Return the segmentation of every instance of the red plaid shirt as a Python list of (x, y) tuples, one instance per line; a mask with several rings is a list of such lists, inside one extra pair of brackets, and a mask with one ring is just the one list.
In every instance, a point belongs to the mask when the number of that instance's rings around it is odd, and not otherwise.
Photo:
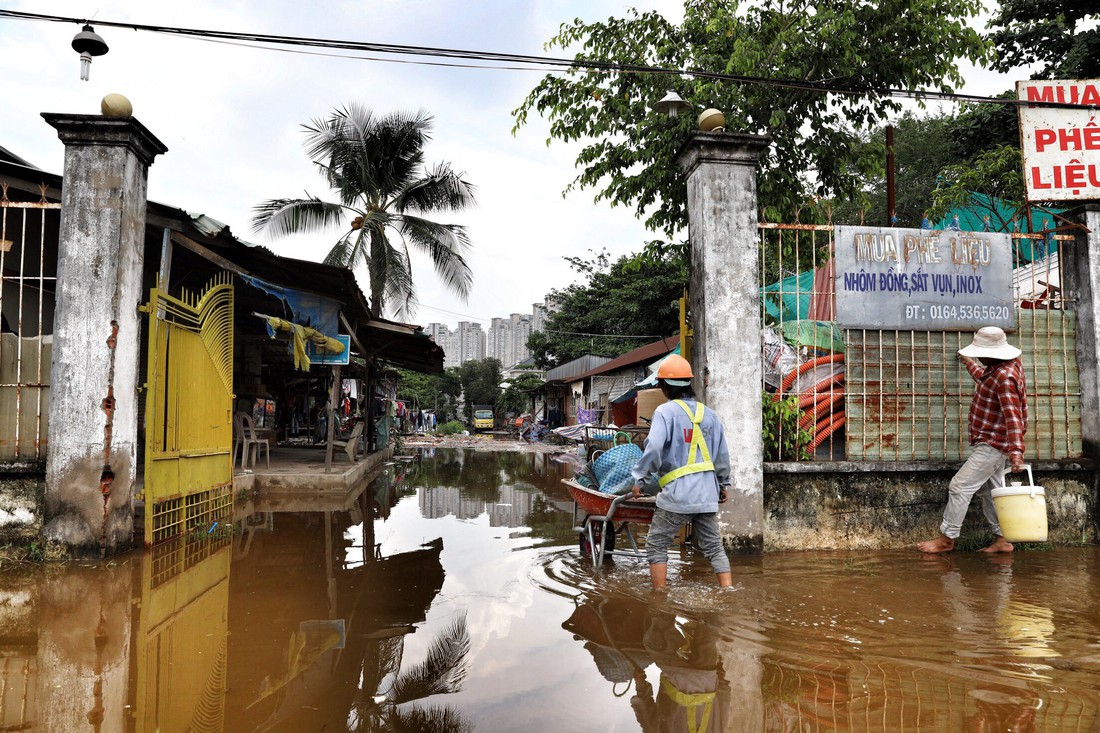
[(1021, 362), (1016, 358), (986, 367), (975, 361), (966, 362), (967, 369), (977, 383), (976, 391), (969, 411), (969, 436), (971, 445), (985, 443), (1011, 456), (1024, 456), (1024, 435), (1027, 429), (1028, 419), (1026, 396), (1026, 382)]

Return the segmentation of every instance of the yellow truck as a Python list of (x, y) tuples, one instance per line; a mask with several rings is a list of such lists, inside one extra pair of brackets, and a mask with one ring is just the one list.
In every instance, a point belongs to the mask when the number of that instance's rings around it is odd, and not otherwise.
[(473, 427), (475, 432), (486, 431), (492, 431), (494, 428), (494, 414), (491, 405), (475, 405), (473, 412)]

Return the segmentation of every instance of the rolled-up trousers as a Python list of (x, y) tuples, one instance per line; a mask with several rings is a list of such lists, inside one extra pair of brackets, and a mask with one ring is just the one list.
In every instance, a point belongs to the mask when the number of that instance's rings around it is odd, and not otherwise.
[(978, 444), (962, 467), (958, 471), (950, 482), (948, 501), (940, 528), (941, 534), (955, 540), (959, 535), (961, 526), (973, 497), (977, 493), (981, 499), (984, 516), (997, 536), (1002, 534), (991, 493), (991, 489), (1002, 487), (1004, 483), (1004, 470), (1008, 456), (997, 449), (985, 444)]

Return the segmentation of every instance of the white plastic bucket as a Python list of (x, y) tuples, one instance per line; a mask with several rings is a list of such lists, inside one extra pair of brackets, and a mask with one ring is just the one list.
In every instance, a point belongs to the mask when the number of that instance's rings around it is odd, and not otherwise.
[(992, 489), (991, 493), (1004, 539), (1010, 542), (1046, 542), (1048, 534), (1048, 529), (1045, 493), (1043, 488), (1035, 485), (1030, 465), (1025, 466), (1028, 477), (1028, 486), (1018, 482), (1007, 483), (1004, 487)]

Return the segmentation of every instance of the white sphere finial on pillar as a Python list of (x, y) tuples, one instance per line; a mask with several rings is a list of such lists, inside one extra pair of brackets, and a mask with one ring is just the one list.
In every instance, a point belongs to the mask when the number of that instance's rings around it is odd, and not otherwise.
[(104, 116), (109, 117), (128, 117), (132, 116), (133, 112), (132, 104), (128, 98), (120, 94), (113, 93), (104, 96), (101, 102), (101, 111)]
[(699, 116), (698, 120), (699, 130), (706, 132), (713, 132), (724, 131), (725, 121), (724, 113), (716, 109), (711, 108), (703, 111)]

